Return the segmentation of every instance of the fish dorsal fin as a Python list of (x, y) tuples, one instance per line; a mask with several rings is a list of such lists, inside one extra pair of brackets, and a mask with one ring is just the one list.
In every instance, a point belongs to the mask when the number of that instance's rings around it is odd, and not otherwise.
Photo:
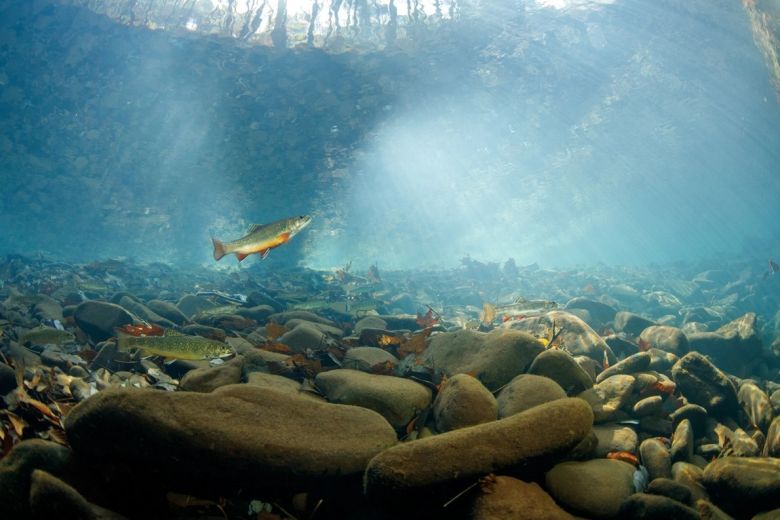
[(253, 233), (266, 226), (265, 224), (252, 224), (249, 229), (248, 231), (248, 235), (249, 234)]
[(165, 332), (165, 336), (183, 336), (186, 335), (178, 331), (171, 329), (167, 329)]

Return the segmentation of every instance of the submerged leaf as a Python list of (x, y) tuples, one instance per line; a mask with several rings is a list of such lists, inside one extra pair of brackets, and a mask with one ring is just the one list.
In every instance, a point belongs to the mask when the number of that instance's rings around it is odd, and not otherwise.
[(22, 436), (22, 433), (27, 424), (24, 420), (19, 417), (11, 412), (6, 411), (6, 415), (8, 418), (17, 436), (20, 437)]
[(270, 340), (274, 340), (282, 335), (288, 331), (288, 328), (273, 321), (271, 321), (266, 324), (265, 328), (266, 332), (266, 337)]
[(402, 358), (410, 354), (421, 354), (425, 349), (427, 345), (426, 339), (430, 335), (431, 329), (427, 328), (419, 333), (413, 335), (408, 339), (402, 342), (398, 349), (398, 355)]

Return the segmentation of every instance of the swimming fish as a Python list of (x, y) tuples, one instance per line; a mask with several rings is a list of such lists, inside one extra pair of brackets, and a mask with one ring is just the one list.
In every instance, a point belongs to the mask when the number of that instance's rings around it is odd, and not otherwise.
[(169, 330), (162, 336), (134, 336), (117, 329), (118, 339), (118, 349), (123, 350), (137, 348), (149, 354), (162, 356), (166, 358), (190, 360), (199, 360), (226, 357), (235, 353), (229, 345), (199, 336), (188, 336)]
[(214, 249), (213, 254), (215, 260), (219, 260), (227, 254), (235, 254), (239, 262), (251, 254), (258, 253), (264, 260), (268, 255), (270, 250), (287, 242), (297, 233), (310, 223), (311, 218), (308, 214), (280, 220), (267, 224), (259, 224), (253, 225), (245, 236), (233, 241), (224, 243), (212, 236)]
[(60, 345), (64, 343), (74, 342), (75, 337), (71, 332), (50, 327), (40, 326), (30, 330), (21, 335), (20, 342), (23, 344), (29, 343), (38, 345), (53, 344)]

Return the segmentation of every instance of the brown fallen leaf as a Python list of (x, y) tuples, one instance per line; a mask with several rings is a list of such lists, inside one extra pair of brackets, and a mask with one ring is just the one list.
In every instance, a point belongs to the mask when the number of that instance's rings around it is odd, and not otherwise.
[(14, 429), (15, 432), (18, 437), (21, 437), (23, 431), (27, 424), (24, 420), (19, 417), (11, 412), (6, 411), (6, 415)]
[(42, 402), (32, 398), (28, 396), (23, 396), (20, 401), (29, 405), (37, 410), (45, 416), (55, 420), (55, 421), (59, 421), (59, 419), (52, 411), (47, 405)]
[(410, 354), (421, 354), (425, 349), (427, 344), (426, 340), (432, 330), (428, 328), (419, 333), (412, 335), (409, 339), (402, 342), (398, 349), (398, 354), (400, 358), (403, 358)]
[(288, 331), (288, 328), (273, 321), (269, 321), (265, 326), (266, 336), (269, 340), (274, 340), (282, 335)]

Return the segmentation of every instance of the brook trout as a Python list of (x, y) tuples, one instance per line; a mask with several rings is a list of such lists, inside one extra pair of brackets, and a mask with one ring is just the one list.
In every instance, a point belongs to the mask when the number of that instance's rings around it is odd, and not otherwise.
[(166, 331), (164, 336), (133, 336), (118, 330), (118, 350), (126, 350), (136, 348), (150, 354), (162, 356), (171, 359), (197, 360), (227, 357), (236, 353), (229, 345), (223, 343), (198, 336), (188, 336), (170, 330)]
[(212, 238), (214, 249), (213, 255), (217, 261), (227, 254), (235, 254), (239, 262), (251, 254), (255, 253), (260, 254), (263, 260), (267, 257), (271, 249), (278, 247), (289, 241), (297, 233), (310, 223), (311, 217), (307, 215), (285, 219), (266, 224), (253, 225), (249, 230), (248, 234), (234, 241), (224, 243), (213, 237)]

